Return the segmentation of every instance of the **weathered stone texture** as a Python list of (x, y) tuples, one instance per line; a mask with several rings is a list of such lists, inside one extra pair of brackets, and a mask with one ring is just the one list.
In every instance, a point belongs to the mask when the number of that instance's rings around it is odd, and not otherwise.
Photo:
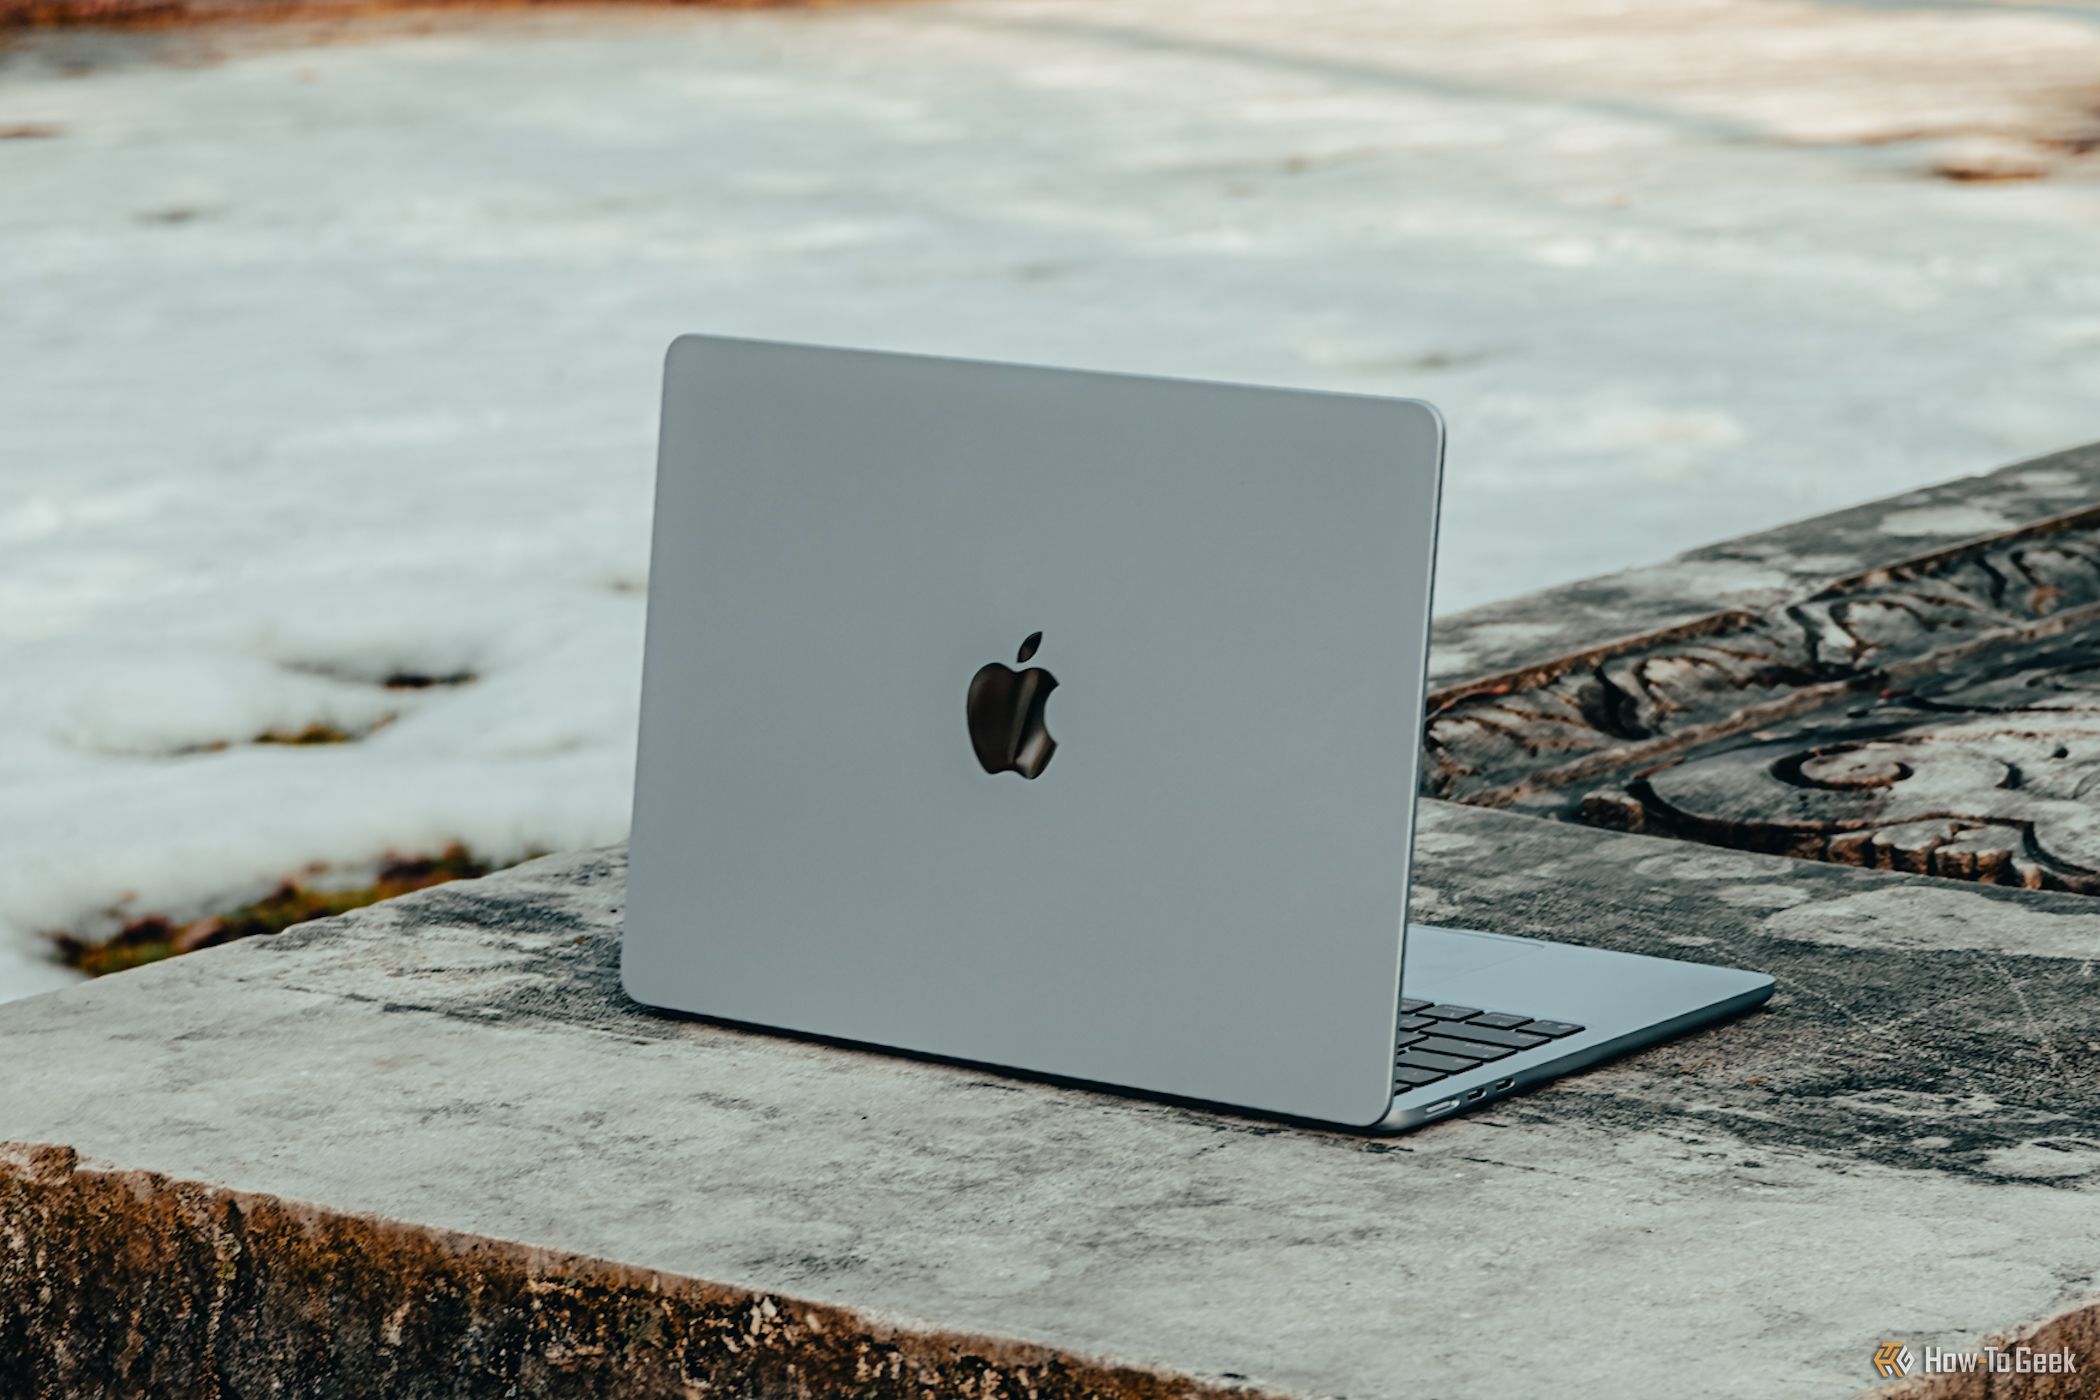
[(596, 1260), (131, 1171), (92, 1169), (68, 1147), (10, 1145), (0, 1153), (0, 1397), (285, 1396), (308, 1400), (360, 1397), (613, 1396), (645, 1400), (716, 1396), (779, 1400), (834, 1396), (1011, 1400), (1106, 1396), (1151, 1400), (1257, 1393), (1244, 1386), (1209, 1386), (1159, 1372), (1102, 1364), (1004, 1340), (894, 1327), (837, 1307), (668, 1276)]
[[(2100, 826), (2087, 799), (2100, 764), (2100, 682), (2100, 455), (2084, 448), (1927, 496), (1900, 499), (1861, 516), (1844, 542), (1822, 521), (1776, 533), (1851, 565), (1872, 548), (1886, 557), (1819, 582), (1795, 576), (1749, 601), (1630, 635), (1584, 637), (1564, 655), (1446, 685), (1434, 698), (1428, 729), (1429, 790), (1455, 799), (1748, 850), (2042, 889), (2100, 893)], [(1912, 534), (1874, 535), (1873, 527), (1907, 516), (1950, 530), (1992, 523), (2006, 527), (1918, 552)], [(1531, 601), (1542, 617), (1566, 611), (1551, 593)], [(1601, 580), (1563, 590), (1578, 596), (1608, 588)], [(1459, 619), (1460, 638), (1479, 624)]]
[(1847, 577), (1862, 575), (1905, 558), (1924, 557), (2090, 508), (2100, 496), (2100, 444), (2093, 444), (1868, 503), (1684, 553), (1670, 560), (1520, 596), (1439, 619), (1430, 661), (1434, 688), (1450, 694), (1493, 678), (1559, 671), (1562, 659), (1617, 649), (1644, 637), (1662, 637), (1724, 618), (1756, 615)]
[[(14, 1201), (0, 1294), (0, 1374), (46, 1375), (65, 1358), (147, 1357), (187, 1366), (214, 1334), (240, 1362), (318, 1352), (321, 1394), (450, 1394), (492, 1365), (516, 1394), (636, 1393), (685, 1382), (694, 1335), (739, 1326), (758, 1297), (836, 1308), (837, 1331), (776, 1332), (778, 1358), (716, 1358), (721, 1395), (825, 1393), (845, 1335), (948, 1393), (985, 1367), (1006, 1377), (1027, 1366), (1039, 1393), (1197, 1394), (1250, 1386), (1301, 1396), (1468, 1395), (1490, 1373), (1506, 1392), (1612, 1397), (1854, 1396), (1871, 1382), (1866, 1357), (1884, 1335), (1961, 1346), (2025, 1321), (2089, 1328), (2100, 1242), (2100, 1089), (2089, 977), (2100, 917), (2089, 900), (1747, 855), (1434, 802), (1427, 808), (1417, 900), (1429, 919), (1766, 967), (1781, 983), (1770, 1009), (1399, 1140), (1323, 1132), (651, 1015), (621, 998), (615, 970), (623, 861), (615, 851), (562, 857), (0, 1008), (0, 1138), (67, 1145), (95, 1168), (19, 1149), (0, 1164)], [(1527, 1345), (1483, 1357), (1480, 1335), (1507, 1336), (1519, 1319)]]

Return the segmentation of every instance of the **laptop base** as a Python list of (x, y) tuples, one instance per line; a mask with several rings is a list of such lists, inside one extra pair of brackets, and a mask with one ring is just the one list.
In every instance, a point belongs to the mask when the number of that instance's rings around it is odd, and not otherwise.
[(1396, 1078), (1410, 1082), (1444, 1070), (1442, 1077), (1424, 1083), (1398, 1082), (1391, 1109), (1372, 1131), (1403, 1132), (1752, 1008), (1771, 997), (1773, 978), (1740, 970), (1479, 931), (1409, 925), (1403, 959), (1404, 1013), (1396, 1056)]

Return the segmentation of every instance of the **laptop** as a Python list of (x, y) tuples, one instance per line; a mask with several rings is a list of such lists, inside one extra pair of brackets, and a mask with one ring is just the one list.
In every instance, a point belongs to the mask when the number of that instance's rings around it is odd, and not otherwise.
[(622, 977), (636, 1002), (727, 1022), (1324, 1125), (1380, 1131), (1409, 1129), (1756, 1005), (1774, 986), (1755, 972), (1407, 922), (1444, 427), (1423, 402), (688, 335), (667, 352)]

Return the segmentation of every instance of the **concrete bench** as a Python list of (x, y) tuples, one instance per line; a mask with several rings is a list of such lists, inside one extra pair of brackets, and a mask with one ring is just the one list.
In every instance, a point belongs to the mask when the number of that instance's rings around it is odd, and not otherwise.
[[(1874, 1386), (1880, 1345), (1964, 1349), (1996, 1336), (2074, 1352), (2076, 1375), (1912, 1377), (1905, 1394), (1989, 1396), (2100, 1394), (2100, 982), (2100, 902), (2047, 872), (2077, 865), (2070, 835), (1967, 863), (1857, 842), (1850, 865), (1832, 834), (1920, 820), (1912, 805), (1870, 803), (1912, 781), (1860, 746), (1971, 718), (2034, 670), (2029, 647), (2079, 635), (2094, 596), (2076, 592), (2077, 512), (2100, 498), (2100, 451), (2013, 468), (1456, 618), (1439, 631), (1438, 799), (1426, 802), (1415, 911), (1427, 920), (1743, 963), (1780, 980), (1769, 1010), (1399, 1140), (1324, 1133), (661, 1017), (627, 1003), (616, 980), (622, 854), (575, 853), (0, 1008), (0, 1394), (1024, 1396), (1851, 1396)], [(2020, 531), (2051, 542), (2053, 599), (1998, 595), (1996, 614), (1919, 583), (1966, 620), (1959, 651), (1867, 618), (1922, 603), (1839, 605), (1833, 593), (1978, 569)], [(1827, 750), (1828, 828), (1779, 852), (1791, 815), (1736, 804), (1779, 762)], [(2022, 711), (2019, 788), (1935, 789), (1991, 831), (2020, 829), (2004, 794), (2075, 781)], [(1793, 671), (1745, 658), (1836, 611), (1869, 645)], [(1966, 688), (1967, 718), (1952, 722), (1901, 676)], [(1702, 809), (1665, 780), (1706, 761), (1721, 763)]]

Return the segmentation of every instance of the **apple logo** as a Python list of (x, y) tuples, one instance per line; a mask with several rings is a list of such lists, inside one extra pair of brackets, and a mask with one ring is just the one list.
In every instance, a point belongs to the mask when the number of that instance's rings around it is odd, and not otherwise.
[[(969, 733), (978, 761), (987, 773), (1015, 772), (1025, 779), (1035, 779), (1046, 768), (1057, 746), (1044, 724), (1044, 706), (1058, 682), (1049, 671), (1037, 667), (1018, 673), (1003, 664), (989, 663), (976, 672), (968, 687), (966, 713)], [(1041, 646), (1041, 631), (1026, 637), (1017, 654), (1018, 664), (1026, 664)]]

